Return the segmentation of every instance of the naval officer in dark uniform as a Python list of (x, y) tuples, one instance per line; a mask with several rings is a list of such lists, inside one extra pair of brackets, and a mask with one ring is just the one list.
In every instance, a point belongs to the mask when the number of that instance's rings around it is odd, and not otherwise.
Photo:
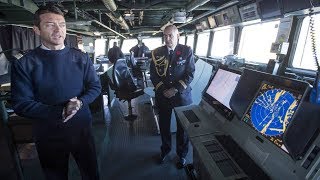
[[(171, 149), (171, 134), (170, 127), (172, 110), (174, 107), (188, 105), (192, 103), (191, 89), (190, 84), (193, 79), (195, 69), (193, 53), (191, 48), (184, 45), (178, 44), (179, 34), (177, 27), (173, 25), (170, 25), (165, 28), (163, 33), (165, 42), (165, 46), (159, 47), (152, 52), (152, 61), (150, 65), (150, 77), (155, 89), (156, 104), (159, 110), (159, 124), (162, 143), (159, 163), (163, 163)], [(178, 156), (177, 168), (182, 168), (186, 165), (186, 160), (185, 158), (188, 152), (188, 145), (189, 141), (186, 133), (177, 121), (176, 143), (177, 141), (176, 152)]]

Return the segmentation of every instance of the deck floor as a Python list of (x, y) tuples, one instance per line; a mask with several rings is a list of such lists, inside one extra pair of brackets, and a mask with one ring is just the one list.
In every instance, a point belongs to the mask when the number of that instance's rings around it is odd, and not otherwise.
[[(157, 164), (156, 160), (159, 155), (161, 141), (160, 137), (157, 133), (156, 125), (153, 116), (150, 102), (148, 95), (143, 95), (133, 101), (134, 107), (134, 113), (139, 115), (135, 121), (131, 122), (126, 121), (123, 119), (123, 115), (127, 114), (127, 104), (116, 101), (111, 111), (112, 119), (110, 126), (110, 142), (104, 157), (99, 158), (102, 162), (100, 168), (107, 172), (102, 174), (102, 179), (144, 179), (148, 178), (157, 179), (179, 179), (183, 180), (188, 178), (184, 170), (178, 170), (175, 166), (176, 161), (175, 146), (175, 136), (173, 133), (173, 148), (168, 158), (164, 164)], [(189, 163), (192, 156), (189, 152), (188, 161)]]
[[(160, 137), (157, 133), (156, 125), (153, 116), (149, 96), (145, 94), (132, 101), (133, 107), (133, 112), (139, 116), (134, 122), (125, 121), (123, 116), (127, 114), (127, 103), (114, 99), (111, 107), (105, 104), (105, 118), (103, 118), (102, 112), (94, 113), (93, 129), (97, 152), (100, 171), (101, 180), (138, 180), (142, 179), (169, 180), (184, 180), (189, 179), (184, 169), (178, 170), (175, 165), (176, 161), (175, 146), (175, 134), (173, 133), (173, 139), (172, 150), (168, 158), (164, 164), (158, 165), (156, 160), (159, 155), (161, 141)], [(24, 176), (26, 180), (44, 180), (40, 165), (34, 145), (28, 144), (19, 148), (22, 161)], [(77, 180), (82, 179), (74, 161), (71, 156), (69, 170), (69, 180)], [(187, 157), (187, 163), (192, 162), (192, 149), (190, 145), (190, 151)], [(0, 179), (15, 179), (7, 174)]]

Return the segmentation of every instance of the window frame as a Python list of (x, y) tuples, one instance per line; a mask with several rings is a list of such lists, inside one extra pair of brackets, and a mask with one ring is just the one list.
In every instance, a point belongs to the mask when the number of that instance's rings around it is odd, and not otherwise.
[[(194, 52), (196, 53), (194, 54), (200, 57), (207, 57), (208, 53), (209, 46), (210, 40), (210, 31), (203, 31), (205, 32), (201, 32), (197, 34), (197, 39), (196, 43), (197, 43), (195, 47), (196, 47)], [(203, 48), (204, 45), (200, 47), (198, 45), (200, 44), (198, 43), (202, 44), (202, 42), (199, 42), (199, 36), (202, 35), (206, 35), (208, 36), (207, 41), (207, 46), (206, 44), (207, 48), (206, 51), (204, 55), (203, 54), (199, 54), (196, 52)]]
[[(186, 38), (187, 36), (186, 41), (186, 45), (191, 47), (192, 51), (194, 47), (194, 44), (195, 34), (187, 34)], [(189, 41), (190, 43), (189, 39), (191, 39), (190, 37), (192, 37), (192, 42), (192, 44), (188, 43)]]
[[(302, 54), (300, 59), (295, 59), (295, 58), (297, 55), (297, 49), (301, 48), (303, 47), (298, 47), (299, 43), (299, 39), (302, 32), (304, 27), (303, 26), (304, 20), (309, 17), (308, 15), (304, 15), (302, 16), (298, 16), (297, 25), (296, 30), (294, 34), (294, 40), (293, 38), (292, 48), (290, 52), (288, 63), (288, 68), (297, 69), (306, 72), (313, 72), (317, 71), (317, 69), (316, 65), (314, 69), (309, 68), (308, 66), (302, 67), (303, 66), (295, 67), (294, 65), (294, 61), (296, 60), (300, 60), (300, 64), (303, 64), (304, 58), (303, 60), (304, 54), (303, 56)], [(303, 48), (303, 52), (305, 52), (307, 41), (310, 41), (310, 34), (309, 19), (306, 24), (307, 26), (306, 34), (302, 34), (303, 35), (305, 35), (305, 39), (309, 39), (301, 43), (304, 44)], [(320, 50), (319, 52), (320, 45), (320, 41), (318, 37), (320, 33), (318, 30), (319, 33), (316, 33), (316, 40), (319, 43), (316, 45), (317, 49), (317, 55), (319, 59)], [(316, 22), (317, 25), (320, 30), (320, 26), (319, 22)], [(315, 14), (319, 17), (316, 17), (320, 19), (320, 13)], [(312, 56), (313, 54), (311, 50)], [(310, 49), (312, 48), (311, 46)], [(315, 60), (314, 63), (315, 65)]]
[[(229, 30), (233, 31), (232, 49), (232, 54), (234, 54), (236, 36), (236, 26), (230, 26), (227, 28), (222, 28), (214, 29), (213, 34), (212, 42), (209, 43), (211, 43), (210, 56), (210, 57), (217, 58), (224, 58), (222, 57), (227, 56), (225, 55), (220, 57), (221, 56), (215, 56), (211, 53), (214, 51), (211, 51), (215, 48), (214, 45), (214, 38), (216, 37), (216, 33), (219, 32), (227, 30)], [(230, 40), (229, 43), (231, 43)], [(226, 54), (229, 55), (231, 54)]]

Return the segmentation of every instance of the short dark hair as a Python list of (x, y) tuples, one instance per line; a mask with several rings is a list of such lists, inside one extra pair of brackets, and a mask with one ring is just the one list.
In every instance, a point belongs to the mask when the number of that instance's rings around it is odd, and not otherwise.
[(34, 22), (33, 22), (35, 26), (39, 27), (40, 25), (40, 15), (47, 13), (52, 13), (64, 16), (64, 12), (61, 9), (61, 5), (54, 4), (50, 3), (48, 3), (48, 4), (44, 6), (40, 6), (38, 10), (35, 12), (34, 17)]

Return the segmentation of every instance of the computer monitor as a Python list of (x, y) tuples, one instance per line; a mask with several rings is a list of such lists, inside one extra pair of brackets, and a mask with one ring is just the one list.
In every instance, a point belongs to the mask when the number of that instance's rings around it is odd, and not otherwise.
[(294, 0), (296, 1), (288, 0), (282, 0), (283, 7), (283, 11), (284, 13), (288, 13), (300, 10), (311, 8), (312, 6), (317, 7), (320, 5), (320, 1), (318, 0), (308, 1), (310, 0)]
[(270, 141), (275, 145), (283, 150), (288, 153), (288, 151), (284, 145), (283, 136), (297, 109), (298, 108), (302, 98), (304, 97), (304, 90), (303, 92), (276, 84), (271, 83), (266, 81), (262, 81), (261, 85), (251, 103), (244, 115), (242, 121), (249, 125), (249, 126), (253, 128), (263, 136)]
[[(237, 133), (233, 136), (241, 137), (243, 141), (252, 140), (249, 144), (253, 142), (262, 147), (264, 152), (271, 153), (279, 158), (281, 157), (281, 154), (286, 154), (295, 159), (303, 154), (308, 145), (306, 142), (311, 139), (314, 133), (305, 133), (302, 129), (306, 129), (311, 123), (301, 118), (297, 119), (298, 116), (304, 108), (300, 108), (304, 103), (306, 97), (310, 89), (310, 85), (306, 82), (281, 76), (273, 75), (264, 72), (248, 69), (244, 69), (237, 86), (230, 101), (230, 106), (235, 114), (242, 123), (236, 123), (241, 133)], [(264, 93), (266, 90), (262, 89), (262, 83), (267, 83), (274, 86), (275, 89), (280, 89), (284, 90), (290, 94), (296, 99), (298, 104), (293, 112), (284, 132), (280, 135), (270, 136), (266, 130), (267, 129), (256, 129), (248, 118), (251, 118), (251, 114), (252, 105), (263, 91)], [(245, 148), (252, 154), (258, 153), (252, 148)], [(280, 148), (285, 146), (288, 151)], [(260, 131), (265, 132), (263, 136)], [(263, 115), (261, 110), (259, 115)], [(272, 129), (276, 131), (276, 128)], [(309, 132), (310, 128), (307, 128)]]
[(273, 18), (281, 17), (282, 16), (281, 1), (277, 0), (262, 0), (258, 1), (258, 2), (261, 18), (263, 20)]
[(239, 71), (234, 70), (222, 67), (220, 67), (216, 72), (209, 82), (207, 86), (203, 92), (203, 99), (207, 102), (215, 109), (223, 115), (229, 120), (233, 118), (233, 114), (229, 104), (230, 100), (231, 97), (240, 78), (241, 74)]
[(245, 113), (245, 112), (252, 101), (262, 82), (265, 81), (271, 82), (276, 84), (280, 84), (286, 87), (294, 87), (294, 89), (296, 89), (300, 92), (305, 92), (309, 85), (308, 83), (302, 81), (296, 80), (290, 78), (278, 76), (263, 72), (245, 68), (242, 73), (237, 87), (236, 88), (234, 93), (230, 101), (230, 106), (233, 111), (238, 118), (241, 119)]

